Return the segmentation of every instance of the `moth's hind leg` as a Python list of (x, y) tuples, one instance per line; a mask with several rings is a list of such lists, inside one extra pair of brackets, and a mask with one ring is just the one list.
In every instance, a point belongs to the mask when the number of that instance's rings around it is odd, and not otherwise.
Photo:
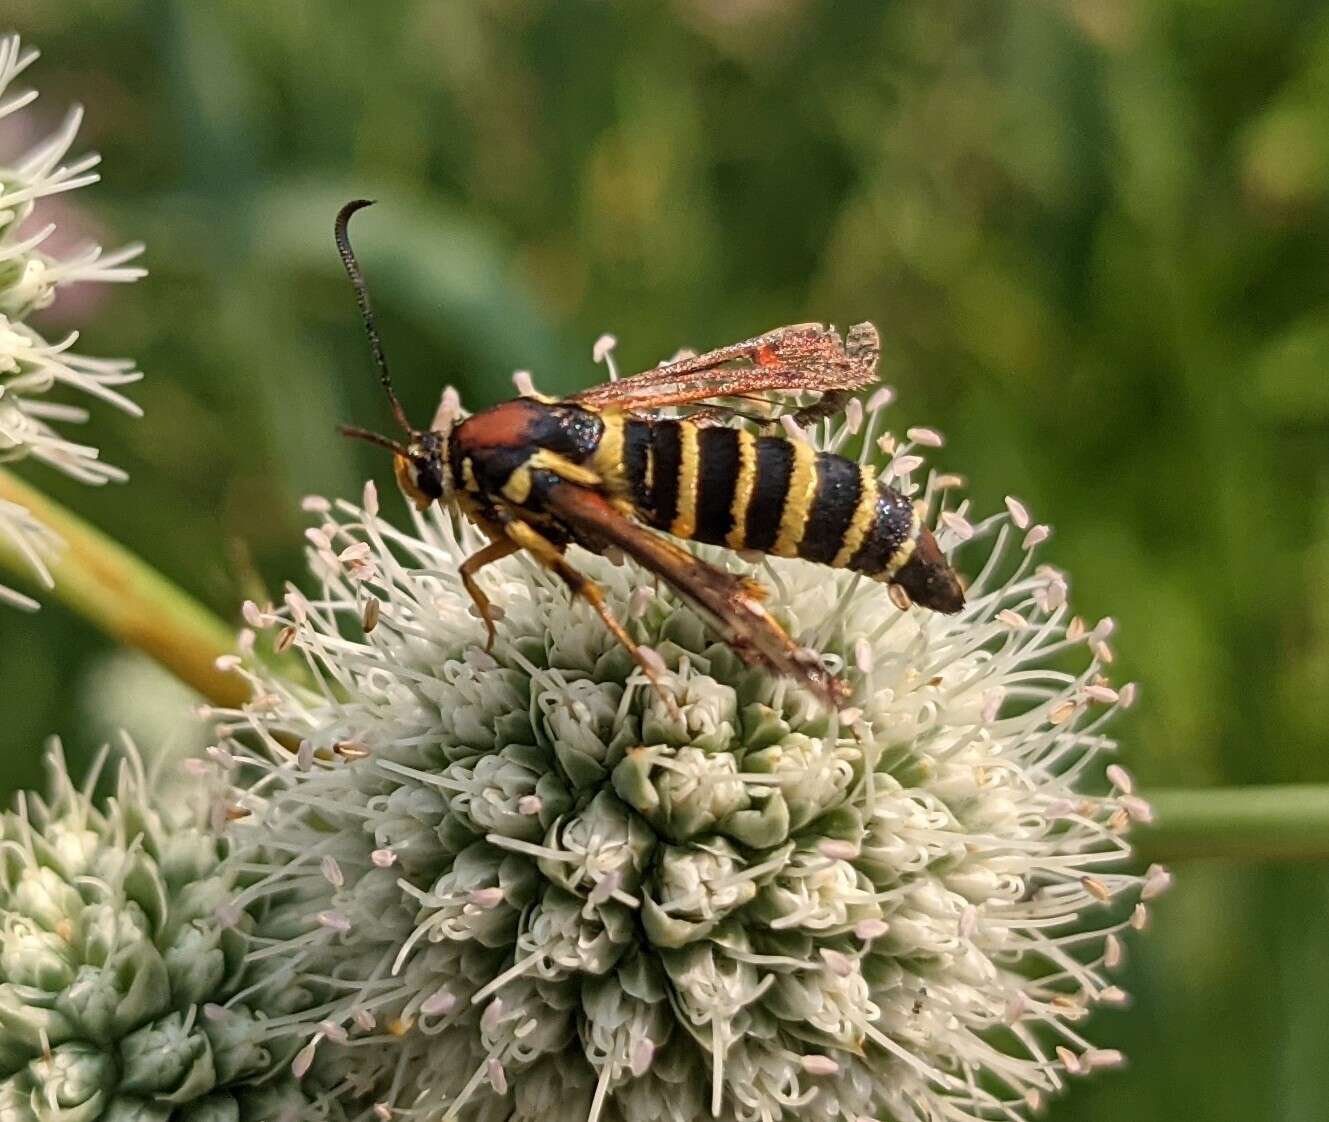
[(525, 550), (540, 564), (560, 577), (574, 596), (587, 602), (641, 669), (660, 698), (675, 716), (679, 712), (672, 694), (666, 689), (658, 660), (650, 659), (606, 604), (603, 587), (576, 569), (563, 555), (558, 547), (525, 522), (513, 521), (504, 530), (515, 546)]

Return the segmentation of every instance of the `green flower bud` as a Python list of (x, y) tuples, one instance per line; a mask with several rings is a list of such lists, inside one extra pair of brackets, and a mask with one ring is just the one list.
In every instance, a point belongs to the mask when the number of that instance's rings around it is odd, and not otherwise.
[(705, 937), (731, 913), (749, 903), (757, 895), (757, 886), (747, 874), (747, 865), (735, 848), (722, 838), (712, 838), (707, 842), (684, 848), (672, 846), (663, 847), (653, 886), (654, 896), (648, 894), (643, 902), (642, 921), (652, 942), (662, 947), (675, 948)]
[(188, 1023), (182, 1014), (174, 1013), (161, 1018), (126, 1036), (120, 1043), (119, 1051), (121, 1067), (120, 1090), (173, 1102), (189, 1102), (214, 1088), (217, 1080), (209, 1039), (199, 1026)]
[(25, 1087), (35, 1117), (44, 1122), (96, 1122), (110, 1097), (116, 1074), (114, 1059), (87, 1043), (72, 1042), (55, 1047), (49, 1056), (38, 1057), (30, 1062), (24, 1070), (11, 1078), (16, 1087)]

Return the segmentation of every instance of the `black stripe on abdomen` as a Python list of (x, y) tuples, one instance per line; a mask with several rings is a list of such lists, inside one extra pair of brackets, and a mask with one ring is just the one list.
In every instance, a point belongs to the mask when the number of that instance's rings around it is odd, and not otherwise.
[(860, 498), (861, 477), (858, 464), (834, 453), (821, 453), (817, 458), (817, 487), (798, 549), (800, 558), (827, 564), (834, 559), (840, 549)]
[(669, 529), (676, 517), (681, 459), (680, 424), (675, 421), (660, 421), (651, 423), (652, 481), (650, 503), (651, 523), (658, 528)]
[(652, 441), (650, 423), (638, 420), (628, 420), (625, 425), (623, 441), (623, 468), (626, 478), (631, 501), (636, 508), (644, 513), (649, 513), (651, 506), (651, 492), (647, 484), (647, 472), (648, 454)]
[(778, 536), (783, 509), (791, 478), (794, 459), (793, 449), (789, 439), (780, 437), (759, 437), (756, 443), (756, 472), (751, 499), (748, 505), (744, 547), (754, 550), (769, 551)]
[(695, 510), (696, 518), (695, 540), (712, 544), (723, 544), (732, 526), (732, 506), (737, 484), (740, 463), (739, 434), (736, 430), (722, 427), (704, 427), (698, 430), (698, 468)]
[(913, 512), (910, 500), (891, 487), (880, 487), (872, 523), (861, 546), (848, 563), (849, 568), (868, 575), (876, 575), (883, 571), (909, 536), (913, 523)]

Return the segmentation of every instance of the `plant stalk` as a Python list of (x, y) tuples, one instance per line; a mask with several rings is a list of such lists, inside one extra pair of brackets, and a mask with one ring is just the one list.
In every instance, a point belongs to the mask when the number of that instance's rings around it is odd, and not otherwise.
[(1308, 784), (1198, 789), (1166, 789), (1144, 792), (1155, 811), (1155, 823), (1132, 830), (1131, 841), (1142, 858), (1170, 863), (1197, 858), (1256, 861), (1329, 860), (1329, 785)]
[[(231, 708), (246, 702), (250, 691), (243, 677), (216, 669), (216, 658), (234, 650), (235, 631), (133, 553), (4, 469), (0, 469), (0, 497), (21, 505), (58, 536), (63, 545), (46, 561), (56, 584), (51, 594), (115, 640), (144, 652), (215, 705)], [(0, 537), (0, 566), (30, 581), (32, 571), (11, 544)]]

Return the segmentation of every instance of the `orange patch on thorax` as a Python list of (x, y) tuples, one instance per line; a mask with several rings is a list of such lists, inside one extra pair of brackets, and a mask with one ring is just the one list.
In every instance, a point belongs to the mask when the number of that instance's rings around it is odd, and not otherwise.
[(454, 435), (464, 452), (489, 447), (513, 447), (531, 442), (534, 428), (545, 413), (539, 404), (519, 399), (494, 406), (468, 418), (457, 427)]

